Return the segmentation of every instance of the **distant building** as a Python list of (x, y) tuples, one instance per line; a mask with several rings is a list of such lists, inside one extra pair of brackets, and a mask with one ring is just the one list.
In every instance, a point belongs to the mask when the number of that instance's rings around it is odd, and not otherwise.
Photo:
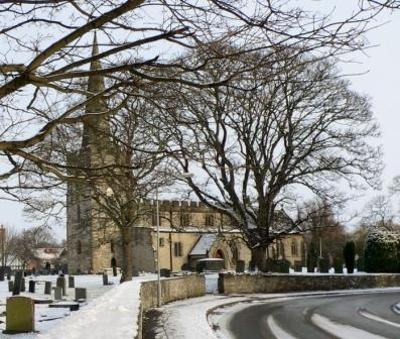
[[(196, 260), (208, 257), (224, 258), (226, 269), (234, 269), (238, 260), (243, 260), (248, 267), (251, 255), (250, 251), (229, 218), (197, 202), (185, 201), (160, 201), (160, 267), (175, 271), (194, 268)], [(114, 265), (119, 266), (122, 257), (121, 242), (118, 230), (111, 225), (104, 227), (105, 220), (99, 217), (99, 207), (92, 197), (92, 188), (82, 183), (69, 182), (67, 194), (67, 228), (68, 268), (70, 273), (85, 272), (100, 272)], [(134, 271), (145, 271), (154, 272), (156, 268), (156, 255), (155, 250), (157, 245), (155, 201), (147, 201), (142, 203), (144, 215), (132, 229), (133, 263)], [(99, 118), (94, 114), (84, 122), (82, 144), (78, 154), (71, 154), (69, 162), (89, 168), (93, 165), (108, 165), (114, 160), (108, 151), (107, 140), (101, 130), (108, 130), (107, 122), (103, 117)], [(294, 265), (301, 265), (304, 259), (303, 252), (303, 236), (296, 234), (291, 235), (279, 241), (270, 249), (269, 256), (278, 259), (286, 258)], [(104, 81), (101, 75), (91, 75), (88, 81), (88, 92), (95, 93), (104, 90)], [(95, 100), (86, 105), (86, 112), (93, 113), (106, 110), (105, 102), (99, 100)], [(94, 60), (91, 64), (92, 72), (101, 69), (100, 61)], [(93, 45), (93, 55), (99, 54), (96, 39)]]
[(34, 257), (30, 261), (27, 266), (27, 270), (39, 272), (42, 271), (55, 271), (62, 270), (67, 264), (67, 251), (65, 247), (44, 247), (40, 248), (37, 248), (33, 250)]

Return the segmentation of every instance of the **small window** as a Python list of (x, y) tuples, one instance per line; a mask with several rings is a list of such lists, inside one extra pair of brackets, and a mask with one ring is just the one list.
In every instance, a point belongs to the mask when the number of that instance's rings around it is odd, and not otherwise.
[(205, 217), (205, 225), (208, 227), (213, 227), (214, 225), (214, 221), (215, 219), (213, 214), (206, 214)]
[(291, 244), (291, 250), (292, 256), (297, 256), (298, 254), (298, 249), (297, 244), (295, 240), (293, 240)]
[(76, 250), (77, 254), (81, 254), (82, 252), (82, 245), (80, 240), (78, 240), (76, 244)]
[(190, 215), (187, 213), (182, 213), (181, 216), (181, 227), (184, 227), (189, 226), (190, 220)]
[(165, 238), (160, 238), (159, 241), (159, 247), (164, 247), (165, 245)]
[(112, 239), (110, 242), (110, 249), (111, 253), (114, 253), (115, 249), (114, 248), (114, 243)]
[(153, 213), (152, 216), (152, 226), (157, 226), (157, 213)]
[(174, 255), (177, 257), (181, 257), (182, 255), (182, 243), (180, 242), (175, 242), (174, 245)]

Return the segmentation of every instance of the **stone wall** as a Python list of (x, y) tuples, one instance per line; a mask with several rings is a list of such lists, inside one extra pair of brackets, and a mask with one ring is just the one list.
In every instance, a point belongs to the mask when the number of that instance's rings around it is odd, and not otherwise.
[[(174, 301), (195, 297), (203, 296), (206, 292), (204, 276), (194, 275), (188, 275), (186, 276), (170, 278), (161, 280), (161, 300), (162, 304), (168, 303)], [(147, 282), (142, 282), (141, 284), (140, 297), (142, 310), (145, 312), (152, 308), (157, 307), (157, 281), (149, 281)]]
[(219, 289), (220, 293), (228, 294), (243, 293), (280, 293), (289, 292), (312, 291), (349, 289), (353, 289), (391, 287), (400, 287), (400, 274), (376, 274), (354, 275), (350, 274), (346, 275), (342, 274), (330, 275), (311, 275), (267, 274), (257, 274), (253, 275), (245, 274), (220, 274), (219, 281)]
[[(199, 297), (205, 295), (206, 291), (205, 280), (204, 276), (194, 275), (188, 275), (186, 276), (170, 278), (161, 280), (161, 298), (162, 304), (174, 301), (195, 297)], [(149, 281), (147, 282), (142, 282), (140, 290), (140, 306), (138, 322), (138, 333), (135, 339), (142, 339), (143, 321), (143, 316), (146, 311), (157, 307), (157, 281)]]

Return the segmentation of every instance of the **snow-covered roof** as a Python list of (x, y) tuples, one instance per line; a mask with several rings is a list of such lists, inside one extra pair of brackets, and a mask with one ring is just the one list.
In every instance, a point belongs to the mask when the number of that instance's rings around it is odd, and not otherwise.
[(190, 255), (206, 255), (207, 253), (210, 249), (217, 237), (217, 234), (203, 234), (199, 239), (189, 254)]
[(38, 259), (45, 260), (53, 260), (59, 258), (62, 253), (64, 250), (64, 248), (63, 247), (49, 248), (45, 247), (47, 248), (39, 248), (35, 249), (34, 253), (36, 258)]

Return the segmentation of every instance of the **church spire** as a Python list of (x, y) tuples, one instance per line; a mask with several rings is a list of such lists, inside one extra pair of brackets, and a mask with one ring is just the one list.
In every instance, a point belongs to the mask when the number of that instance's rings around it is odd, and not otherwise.
[[(95, 59), (91, 61), (90, 67), (90, 71), (95, 73), (91, 75), (90, 74), (88, 81), (88, 85), (87, 89), (91, 94), (95, 94), (104, 91), (105, 88), (104, 83), (104, 79), (102, 75), (100, 74), (96, 74), (96, 71), (98, 71), (102, 70), (101, 62), (100, 59)], [(97, 56), (99, 53), (99, 49), (97, 39), (97, 35), (95, 32), (94, 35), (92, 49), (92, 57)], [(89, 111), (88, 109), (88, 112), (94, 113), (97, 111)]]
[[(92, 93), (98, 93), (104, 90), (105, 86), (104, 85), (104, 80), (102, 75), (100, 74), (93, 74), (89, 76), (88, 83), (88, 91)], [(101, 70), (102, 68), (101, 64), (100, 59), (96, 59), (91, 61), (90, 67), (90, 71), (95, 72)], [(94, 35), (92, 49), (92, 57), (97, 56), (99, 53), (99, 49), (97, 39), (97, 35), (95, 32)]]
[[(107, 106), (104, 98), (100, 97), (87, 103), (85, 113), (90, 115), (87, 115), (83, 122), (83, 135), (81, 149), (81, 154), (87, 163), (86, 166), (89, 166), (94, 160), (94, 158), (98, 159), (104, 157), (101, 153), (105, 152), (108, 143), (109, 127), (107, 116), (96, 115), (107, 111)], [(87, 90), (87, 99), (89, 99), (95, 95), (104, 91), (105, 89), (104, 79), (103, 75), (98, 72), (102, 70), (101, 62), (100, 59), (93, 59), (90, 64), (90, 71), (93, 73), (88, 77)], [(95, 32), (93, 39), (92, 52), (91, 56), (93, 57), (99, 55), (99, 48), (96, 34)]]

